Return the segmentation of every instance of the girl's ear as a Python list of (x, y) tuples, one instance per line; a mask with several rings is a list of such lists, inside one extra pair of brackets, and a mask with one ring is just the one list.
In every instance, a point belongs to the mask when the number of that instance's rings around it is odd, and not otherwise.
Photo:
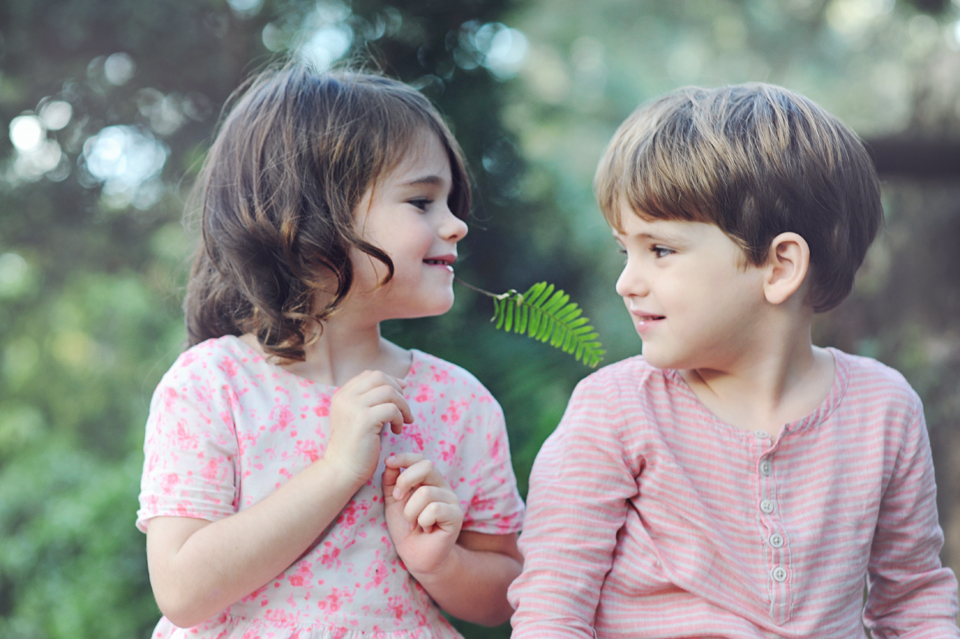
[(765, 268), (766, 272), (763, 282), (764, 295), (769, 303), (777, 305), (782, 304), (792, 296), (802, 287), (810, 267), (810, 252), (808, 244), (803, 237), (793, 232), (786, 232), (775, 237), (771, 243)]

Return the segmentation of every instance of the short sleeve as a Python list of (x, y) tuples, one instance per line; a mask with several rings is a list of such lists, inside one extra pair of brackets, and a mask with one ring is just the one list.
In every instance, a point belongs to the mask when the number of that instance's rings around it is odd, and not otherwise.
[(238, 444), (232, 416), (230, 386), (216, 374), (216, 366), (211, 373), (204, 360), (194, 357), (188, 350), (162, 379), (153, 396), (146, 428), (144, 448), (145, 456), (136, 526), (145, 533), (150, 518), (161, 516), (191, 517), (213, 521), (235, 513), (238, 490), (237, 474)]
[(512, 465), (504, 416), (499, 404), (487, 392), (478, 397), (479, 408), (473, 441), (464, 450), (466, 476), (465, 480), (472, 493), (464, 507), (463, 529), (486, 534), (507, 534), (519, 531), (523, 520), (524, 506), (519, 494)]

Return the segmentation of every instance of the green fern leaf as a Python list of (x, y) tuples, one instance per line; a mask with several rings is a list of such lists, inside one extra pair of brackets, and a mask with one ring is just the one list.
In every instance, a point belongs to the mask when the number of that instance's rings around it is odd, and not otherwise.
[(523, 295), (512, 289), (499, 295), (473, 286), (457, 278), (457, 282), (475, 291), (492, 298), (494, 302), (494, 315), (491, 319), (496, 329), (522, 334), (545, 343), (549, 341), (552, 346), (572, 355), (579, 361), (592, 368), (601, 362), (605, 353), (597, 333), (576, 303), (570, 301), (569, 295), (546, 282), (535, 283)]
[(524, 295), (512, 290), (500, 295), (488, 294), (494, 297), (494, 315), (492, 319), (497, 329), (526, 335), (542, 342), (549, 342), (552, 346), (572, 355), (587, 366), (596, 367), (602, 359), (605, 352), (601, 344), (597, 339), (598, 335), (576, 303), (572, 302), (566, 293), (545, 282), (534, 284)]

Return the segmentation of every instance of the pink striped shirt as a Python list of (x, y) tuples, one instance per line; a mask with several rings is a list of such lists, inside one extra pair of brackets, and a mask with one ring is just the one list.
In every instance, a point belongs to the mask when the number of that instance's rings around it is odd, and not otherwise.
[(864, 623), (877, 639), (958, 637), (957, 580), (938, 558), (943, 541), (935, 503), (936, 489), (921, 401), (898, 372), (874, 361), (831, 350), (836, 361), (835, 381), (827, 398), (812, 415), (784, 426), (778, 438), (739, 429), (717, 420), (698, 400), (675, 371), (655, 369), (638, 356), (604, 368), (580, 383), (556, 432), (544, 443), (531, 475), (526, 520), (520, 542), (525, 561), (523, 574), (512, 586), (508, 596), (515, 609), (513, 639), (541, 637), (657, 638), (706, 637), (741, 638), (779, 637), (864, 638)]

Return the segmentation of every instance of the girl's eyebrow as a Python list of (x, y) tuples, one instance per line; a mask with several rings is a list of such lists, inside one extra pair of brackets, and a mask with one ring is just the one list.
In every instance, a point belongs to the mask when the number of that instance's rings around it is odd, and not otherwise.
[(402, 186), (438, 185), (442, 184), (443, 180), (439, 175), (428, 175), (420, 177), (401, 183)]

